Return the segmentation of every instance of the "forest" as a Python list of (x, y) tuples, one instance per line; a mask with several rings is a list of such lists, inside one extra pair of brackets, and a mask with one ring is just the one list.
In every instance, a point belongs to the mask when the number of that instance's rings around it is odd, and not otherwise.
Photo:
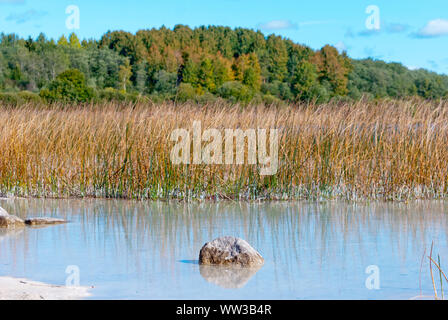
[(371, 59), (357, 60), (349, 58), (345, 52), (340, 53), (334, 46), (326, 45), (318, 51), (276, 35), (265, 36), (262, 32), (248, 29), (213, 26), (193, 28), (178, 24), (172, 29), (164, 27), (132, 33), (121, 31), (109, 31), (99, 39), (80, 40), (74, 32), (69, 37), (61, 36), (58, 40), (48, 39), (43, 33), (35, 39), (24, 39), (14, 34), (0, 34), (0, 102), (14, 104), (32, 101), (61, 102), (118, 101), (195, 101), (199, 103), (214, 102), (218, 99), (245, 104), (252, 102), (271, 104), (275, 103), (309, 101), (316, 103), (325, 103), (333, 99), (353, 100), (362, 98), (367, 99), (420, 97), (424, 99), (438, 99), (448, 96), (448, 76), (442, 75), (422, 69), (410, 70), (399, 63), (388, 63)]

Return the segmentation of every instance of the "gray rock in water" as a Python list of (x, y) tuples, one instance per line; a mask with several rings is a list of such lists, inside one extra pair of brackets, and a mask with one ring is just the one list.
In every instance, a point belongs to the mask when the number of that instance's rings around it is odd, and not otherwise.
[(25, 220), (25, 224), (32, 226), (50, 225), (61, 224), (67, 223), (67, 221), (62, 219), (41, 217), (39, 218), (30, 218)]
[(11, 215), (8, 214), (4, 209), (0, 207), (0, 228), (13, 228), (22, 227), (25, 225), (23, 220), (15, 216)]
[(262, 256), (244, 240), (233, 237), (221, 237), (205, 244), (200, 252), (199, 261), (200, 265), (238, 265), (244, 267), (254, 267), (264, 265), (264, 260)]

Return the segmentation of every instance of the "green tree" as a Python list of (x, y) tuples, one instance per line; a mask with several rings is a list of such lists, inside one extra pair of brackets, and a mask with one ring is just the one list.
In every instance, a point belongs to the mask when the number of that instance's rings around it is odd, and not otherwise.
[(178, 88), (177, 97), (177, 101), (181, 102), (185, 102), (190, 100), (194, 100), (196, 97), (196, 91), (194, 87), (189, 83), (181, 83)]
[(127, 87), (131, 84), (130, 78), (131, 80), (132, 72), (132, 67), (130, 64), (129, 59), (126, 59), (124, 65), (121, 65), (119, 68), (119, 73), (120, 88), (125, 92), (127, 91)]
[(261, 78), (261, 69), (256, 54), (252, 53), (247, 56), (247, 64), (244, 70), (243, 75), (243, 84), (244, 84), (253, 89), (257, 91), (259, 91), (261, 86), (262, 79)]
[(198, 77), (199, 69), (195, 62), (191, 59), (187, 58), (184, 65), (182, 72), (182, 80), (184, 83), (188, 83), (195, 87), (199, 86), (199, 79)]
[(50, 83), (48, 87), (40, 91), (40, 96), (46, 100), (52, 102), (60, 101), (65, 102), (85, 102), (90, 101), (93, 97), (93, 90), (87, 86), (84, 74), (78, 70), (74, 69), (70, 69), (58, 75), (55, 80)]
[(156, 73), (154, 77), (155, 83), (154, 89), (156, 93), (171, 97), (174, 97), (176, 93), (177, 74), (175, 73), (171, 73), (164, 71), (166, 70), (161, 70)]
[[(67, 39), (64, 35), (56, 42), (41, 33), (36, 39), (28, 38), (24, 39), (14, 34), (0, 34), (0, 91), (13, 92), (24, 90), (37, 93), (43, 88), (47, 89), (59, 74), (69, 69), (79, 69), (85, 76), (85, 82), (104, 96), (115, 96), (126, 100), (138, 97), (133, 90), (163, 99), (174, 99), (177, 94), (185, 92), (191, 95), (194, 88), (195, 102), (213, 101), (214, 96), (228, 97), (232, 101), (246, 101), (254, 97), (260, 101), (294, 100), (312, 100), (322, 102), (336, 96), (349, 96), (356, 99), (363, 97), (374, 98), (403, 98), (417, 95), (426, 99), (435, 99), (446, 97), (448, 90), (448, 77), (424, 70), (411, 70), (398, 63), (388, 63), (371, 59), (359, 60), (349, 59), (345, 53), (340, 54), (334, 47), (326, 46), (317, 51), (284, 38), (273, 35), (266, 37), (260, 32), (246, 29), (215, 26), (203, 26), (192, 29), (187, 26), (178, 25), (171, 29), (164, 27), (157, 29), (141, 30), (134, 34), (121, 31), (108, 32), (99, 40), (83, 40), (82, 45), (74, 32)], [(117, 89), (105, 92), (106, 87)]]
[(145, 92), (148, 78), (147, 69), (147, 64), (148, 63), (144, 62), (136, 65), (135, 80), (135, 88), (139, 93), (143, 93)]
[(351, 70), (351, 65), (346, 56), (338, 53), (337, 49), (329, 45), (326, 45), (319, 51), (315, 54), (313, 62), (316, 64), (319, 75), (320, 81), (328, 81), (334, 94), (342, 96), (346, 95), (348, 92), (347, 84), (348, 86), (348, 76)]
[(223, 84), (218, 90), (218, 95), (223, 98), (227, 99), (233, 102), (240, 102), (247, 103), (252, 100), (254, 96), (254, 92), (248, 87), (239, 82), (235, 81), (231, 81)]
[(216, 87), (214, 80), (214, 70), (213, 65), (211, 59), (207, 57), (203, 57), (201, 60), (200, 66), (198, 72), (198, 82), (201, 87), (202, 88), (208, 91), (213, 92), (215, 91)]
[(232, 81), (233, 79), (233, 75), (230, 61), (224, 58), (220, 55), (218, 55), (216, 59), (215, 59), (213, 63), (214, 67), (213, 71), (214, 73), (214, 82), (216, 87), (219, 87), (224, 83), (228, 81)]
[(69, 43), (70, 47), (75, 48), (81, 48), (81, 44), (79, 40), (79, 39), (75, 33), (71, 33), (69, 37)]
[(279, 81), (283, 81), (287, 74), (288, 53), (285, 42), (281, 37), (272, 35), (268, 37), (266, 44), (267, 54), (266, 64), (267, 62), (268, 80), (273, 81), (277, 80)]
[(69, 43), (66, 37), (64, 36), (66, 35), (62, 35), (59, 39), (57, 43), (58, 46), (65, 46), (65, 47), (69, 46)]
[(292, 81), (292, 86), (294, 95), (299, 99), (309, 99), (311, 96), (311, 92), (313, 88), (317, 85), (317, 76), (316, 67), (311, 63), (307, 61), (303, 61), (303, 62), (299, 64), (295, 70)]

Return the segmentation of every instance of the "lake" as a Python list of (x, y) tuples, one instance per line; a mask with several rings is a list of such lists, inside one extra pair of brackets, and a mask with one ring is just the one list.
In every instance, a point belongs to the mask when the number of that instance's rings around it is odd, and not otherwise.
[[(257, 203), (235, 202), (177, 203), (106, 200), (70, 200), (2, 199), (0, 205), (10, 213), (24, 218), (41, 216), (65, 218), (71, 222), (64, 225), (8, 231), (0, 229), (0, 276), (11, 276), (60, 285), (64, 285), (69, 274), (65, 272), (78, 267), (81, 286), (93, 286), (91, 299), (409, 299), (419, 295), (434, 296), (427, 257), (432, 241), (434, 241), (434, 251), (439, 254), (444, 266), (448, 266), (448, 201), (425, 201), (405, 203), (396, 203), (294, 202)], [(239, 236), (247, 241), (265, 257), (265, 265), (259, 270), (235, 270), (231, 268), (203, 268), (198, 265), (199, 250), (208, 241), (223, 235)], [(380, 288), (368, 285), (372, 275)]]

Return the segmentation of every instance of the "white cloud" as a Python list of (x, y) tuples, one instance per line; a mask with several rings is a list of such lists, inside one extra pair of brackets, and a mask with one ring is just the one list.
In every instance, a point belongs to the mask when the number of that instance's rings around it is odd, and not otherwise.
[(401, 33), (407, 31), (409, 28), (409, 26), (405, 24), (397, 23), (391, 23), (386, 25), (386, 29), (388, 33)]
[(292, 29), (296, 29), (298, 28), (297, 24), (295, 24), (287, 20), (273, 20), (268, 22), (259, 24), (258, 26), (260, 29), (267, 30), (277, 30)]
[(25, 0), (0, 0), (0, 4), (24, 4), (25, 2)]
[(337, 43), (333, 46), (341, 53), (348, 50), (347, 49), (347, 48), (344, 42), (341, 41)]
[(46, 13), (46, 12), (37, 11), (37, 10), (32, 9), (27, 11), (19, 13), (13, 13), (6, 17), (6, 21), (11, 21), (15, 22), (19, 24), (27, 22), (33, 20), (39, 19), (47, 14)]
[(446, 35), (448, 35), (448, 20), (440, 19), (436, 19), (428, 22), (422, 29), (417, 32), (416, 36), (421, 37), (436, 37)]
[(380, 29), (365, 29), (361, 31), (357, 32), (354, 32), (351, 28), (347, 29), (345, 36), (346, 37), (353, 38), (359, 36), (364, 37), (368, 37), (377, 36), (385, 34), (398, 34), (406, 32), (410, 27), (409, 25), (401, 23), (397, 23), (393, 22), (392, 23), (386, 22), (383, 21), (380, 26)]
[(308, 21), (300, 22), (299, 25), (302, 26), (319, 25), (328, 24), (333, 22), (334, 21), (326, 20), (322, 20), (318, 21)]

